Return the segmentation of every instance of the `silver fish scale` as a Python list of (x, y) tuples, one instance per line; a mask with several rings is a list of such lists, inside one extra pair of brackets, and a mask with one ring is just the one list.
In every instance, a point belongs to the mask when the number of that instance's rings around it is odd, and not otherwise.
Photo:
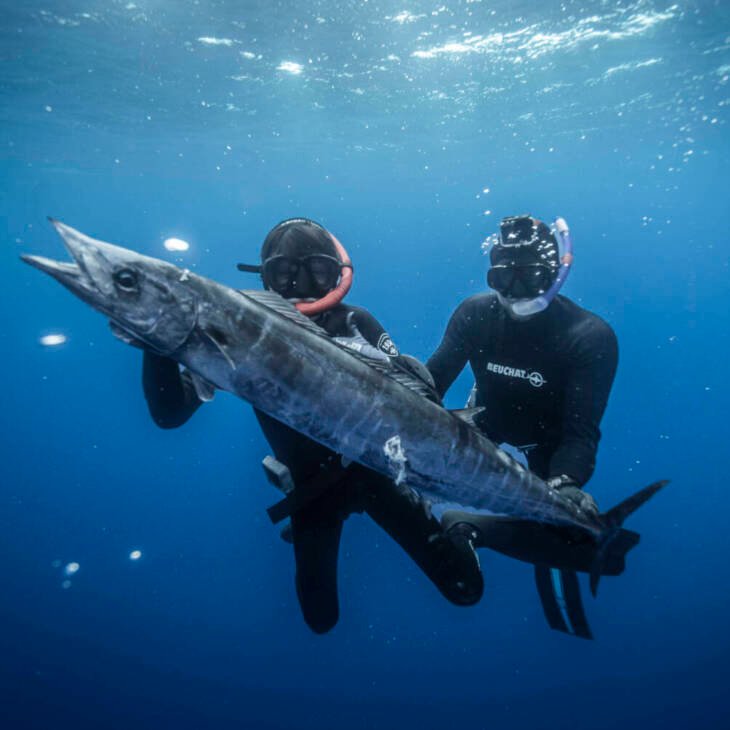
[[(563, 525), (575, 525), (596, 534), (597, 528), (587, 517), (469, 424), (424, 397), (427, 389), (410, 377), (341, 346), (279, 296), (262, 298), (245, 291), (242, 296), (215, 284), (225, 299), (234, 294), (239, 308), (243, 301), (245, 309), (236, 319), (243, 329), (230, 338), (239, 341), (230, 357), (236, 364), (235, 384), (227, 388), (269, 414), (348, 458), (380, 472), (394, 476), (393, 468), (384, 451), (385, 443), (398, 436), (406, 458), (405, 482), (433, 501), (457, 503), (467, 508)], [(228, 311), (237, 303), (227, 302), (210, 309)], [(207, 369), (204, 363), (185, 363), (192, 369)], [(256, 355), (252, 358), (248, 341), (254, 340)]]

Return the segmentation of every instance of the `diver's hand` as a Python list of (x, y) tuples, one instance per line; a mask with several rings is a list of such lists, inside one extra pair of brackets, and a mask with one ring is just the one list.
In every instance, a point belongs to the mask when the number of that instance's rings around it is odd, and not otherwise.
[(576, 481), (566, 474), (552, 478), (547, 481), (547, 485), (559, 492), (561, 496), (569, 500), (584, 512), (592, 516), (596, 516), (600, 513), (598, 507), (593, 497), (589, 494), (581, 490)]

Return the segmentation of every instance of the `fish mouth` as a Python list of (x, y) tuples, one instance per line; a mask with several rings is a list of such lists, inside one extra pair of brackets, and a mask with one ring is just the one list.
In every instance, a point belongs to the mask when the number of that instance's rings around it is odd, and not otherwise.
[[(117, 327), (136, 339), (142, 340), (159, 352), (171, 353), (182, 345), (196, 326), (197, 314), (197, 298), (194, 292), (181, 283), (181, 271), (171, 264), (148, 257), (126, 248), (93, 238), (53, 218), (49, 218), (73, 261), (58, 261), (43, 256), (21, 255), (23, 261), (53, 278), (78, 298), (114, 322)], [(133, 287), (125, 287), (117, 278), (125, 271), (132, 271), (136, 276)]]
[(35, 255), (22, 254), (20, 257), (24, 262), (56, 279), (60, 282), (64, 284), (77, 281), (82, 276), (82, 272), (80, 268), (77, 264), (58, 261)]
[(25, 254), (20, 257), (24, 262), (49, 275), (75, 294), (86, 301), (93, 299), (94, 305), (98, 307), (103, 296), (110, 294), (111, 283), (107, 277), (100, 276), (101, 270), (100, 264), (103, 258), (99, 249), (99, 242), (49, 216), (48, 219), (61, 237), (65, 247), (73, 259), (73, 262), (56, 261), (47, 257)]

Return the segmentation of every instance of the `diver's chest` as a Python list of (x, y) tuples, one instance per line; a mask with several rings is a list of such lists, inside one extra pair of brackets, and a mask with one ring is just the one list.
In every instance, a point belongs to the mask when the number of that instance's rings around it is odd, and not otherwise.
[(501, 343), (487, 343), (475, 353), (472, 359), (474, 374), (481, 386), (490, 389), (509, 390), (515, 393), (523, 393), (532, 397), (550, 392), (554, 393), (561, 390), (569, 367), (565, 353), (547, 343), (514, 343), (501, 341)]

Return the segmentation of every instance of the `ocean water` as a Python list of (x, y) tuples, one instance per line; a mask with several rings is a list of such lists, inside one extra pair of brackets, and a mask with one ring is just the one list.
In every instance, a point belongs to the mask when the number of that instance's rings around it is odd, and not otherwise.
[[(0, 181), (3, 414), (0, 444), (0, 728), (23, 728), (489, 728), (727, 728), (730, 724), (727, 682), (730, 656), (730, 538), (725, 458), (728, 438), (728, 274), (730, 58), (730, 4), (722, 0), (545, 0), (323, 1), (309, 3), (218, 0), (1, 0), (0, 5)], [(660, 477), (672, 484), (629, 520), (643, 536), (622, 577), (603, 580), (598, 598), (584, 597), (596, 640), (588, 643), (548, 630), (526, 565), (482, 551), (486, 590), (478, 607), (452, 607), (380, 529), (358, 514), (345, 524), (340, 566), (341, 623), (328, 635), (314, 636), (300, 618), (293, 586), (293, 557), (263, 510), (278, 498), (259, 468), (267, 449), (248, 405), (223, 393), (179, 430), (161, 431), (150, 421), (140, 389), (141, 353), (114, 340), (103, 318), (19, 260), (19, 253), (65, 256), (46, 214), (91, 234), (172, 261), (235, 287), (256, 286), (234, 263), (255, 262), (265, 233), (282, 218), (301, 215), (319, 220), (343, 240), (357, 267), (350, 302), (371, 308), (403, 350), (425, 359), (433, 351), (456, 304), (485, 287), (482, 242), (506, 215), (528, 212), (546, 219), (564, 215), (574, 231), (577, 261), (564, 293), (611, 322), (620, 341), (620, 367), (605, 417), (597, 470), (589, 488), (604, 508)], [(472, 381), (466, 371), (448, 395), (447, 404), (460, 407)], [(162, 243), (172, 236), (190, 242), (188, 251), (169, 252)]]

